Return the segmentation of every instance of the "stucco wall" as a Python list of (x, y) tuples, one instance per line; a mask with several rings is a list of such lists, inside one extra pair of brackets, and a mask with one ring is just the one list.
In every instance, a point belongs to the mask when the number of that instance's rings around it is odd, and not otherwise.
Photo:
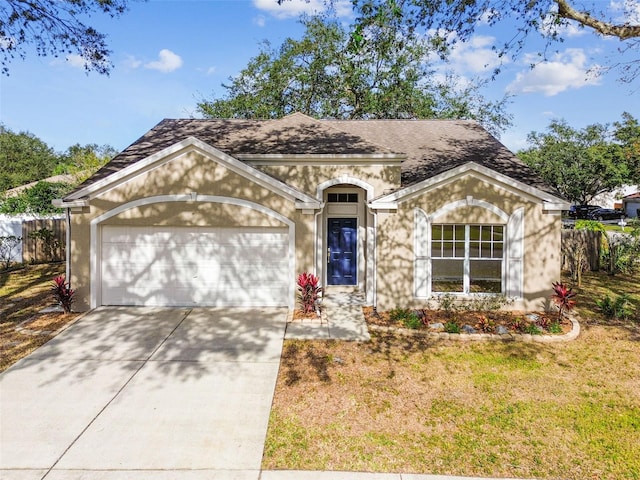
[(163, 195), (176, 196), (197, 193), (196, 201), (160, 202), (134, 207), (105, 220), (99, 224), (111, 225), (231, 227), (249, 226), (256, 227), (286, 227), (286, 225), (271, 216), (244, 206), (197, 201), (204, 196), (230, 197), (256, 203), (281, 214), (295, 223), (296, 271), (311, 269), (313, 262), (313, 215), (306, 215), (296, 209), (293, 201), (276, 194), (268, 188), (259, 186), (246, 178), (199, 154), (191, 152), (177, 157), (167, 163), (135, 177), (116, 187), (104, 192), (91, 201), (90, 207), (72, 214), (71, 283), (77, 289), (75, 309), (81, 311), (89, 308), (91, 285), (90, 267), (91, 249), (91, 221), (122, 205), (136, 200)]
[(256, 168), (310, 195), (316, 196), (318, 186), (324, 182), (346, 176), (354, 177), (374, 187), (374, 197), (380, 196), (387, 191), (399, 188), (400, 184), (400, 165), (364, 164), (346, 165), (259, 165)]
[[(425, 305), (425, 300), (414, 297), (415, 219), (415, 209), (420, 208), (429, 215), (448, 204), (465, 199), (469, 196), (497, 207), (508, 215), (524, 207), (524, 275), (523, 280), (524, 298), (511, 305), (511, 309), (548, 309), (552, 282), (560, 279), (560, 249), (561, 221), (560, 216), (543, 213), (541, 204), (493, 184), (487, 180), (467, 175), (453, 182), (430, 191), (400, 204), (397, 213), (380, 214), (378, 219), (377, 254), (377, 305), (380, 310), (386, 310), (400, 306), (417, 308)], [(466, 205), (441, 215), (433, 221), (441, 223), (507, 224), (499, 216), (487, 209), (477, 206)]]

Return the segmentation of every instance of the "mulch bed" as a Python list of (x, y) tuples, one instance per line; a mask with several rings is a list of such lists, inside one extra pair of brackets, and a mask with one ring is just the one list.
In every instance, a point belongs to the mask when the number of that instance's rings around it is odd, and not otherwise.
[[(557, 312), (549, 312), (539, 311), (533, 312), (511, 311), (452, 311), (423, 309), (411, 310), (420, 320), (416, 330), (432, 330), (435, 324), (447, 325), (452, 323), (457, 325), (460, 329), (468, 325), (480, 333), (496, 333), (500, 325), (505, 328), (511, 333), (527, 333), (526, 329), (532, 324), (537, 325), (543, 335), (564, 335), (572, 330), (572, 322), (566, 318), (561, 318)], [(386, 327), (407, 328), (406, 324), (401, 320), (394, 320), (391, 311), (377, 311), (372, 307), (363, 307), (363, 311), (368, 324)], [(555, 333), (550, 333), (546, 326), (558, 323), (561, 330)]]

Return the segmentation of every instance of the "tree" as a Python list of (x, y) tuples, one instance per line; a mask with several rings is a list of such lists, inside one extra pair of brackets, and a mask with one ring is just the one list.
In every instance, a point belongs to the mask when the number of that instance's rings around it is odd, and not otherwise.
[(108, 74), (112, 65), (109, 60), (110, 51), (106, 43), (106, 36), (85, 23), (82, 19), (101, 12), (115, 18), (126, 11), (129, 0), (0, 0), (0, 47), (2, 54), (2, 73), (9, 74), (9, 63), (17, 56), (24, 59), (27, 53), (27, 46), (32, 45), (38, 56), (55, 56), (73, 54), (79, 55), (84, 61), (85, 70)]
[(463, 87), (457, 87), (461, 82), (453, 75), (437, 80), (428, 62), (431, 47), (425, 41), (405, 35), (402, 25), (390, 13), (360, 32), (367, 42), (361, 43), (333, 18), (318, 16), (302, 19), (306, 30), (301, 40), (287, 38), (279, 48), (274, 48), (268, 43), (263, 43), (261, 50), (236, 77), (230, 78), (230, 84), (222, 86), (228, 91), (225, 97), (211, 100), (203, 99), (198, 104), (198, 111), (208, 118), (278, 118), (296, 111), (318, 118), (362, 119), (371, 118), (457, 118), (476, 119), (496, 134), (508, 126), (511, 119), (505, 112), (507, 98), (494, 102), (486, 100), (480, 93), (481, 84), (468, 83)]
[[(531, 35), (541, 35), (546, 41), (548, 46), (554, 42), (562, 42), (566, 26), (573, 25), (592, 31), (596, 35), (621, 40), (620, 53), (630, 53), (634, 56), (640, 47), (640, 28), (637, 17), (640, 6), (640, 0), (626, 0), (622, 2), (604, 2), (593, 0), (578, 4), (571, 0), (472, 0), (462, 1), (442, 0), (353, 0), (357, 28), (364, 28), (376, 22), (390, 11), (401, 20), (411, 34), (419, 32), (429, 35), (439, 45), (441, 56), (446, 57), (452, 45), (469, 40), (479, 25), (486, 24), (493, 26), (506, 23), (514, 33), (511, 38), (493, 48), (502, 58), (508, 53), (516, 54), (521, 51), (527, 38)], [(627, 61), (617, 59), (609, 68), (620, 70), (622, 81), (633, 81), (640, 73), (640, 61), (637, 57)], [(288, 0), (277, 0), (280, 4)], [(545, 60), (543, 51), (541, 60)]]
[(53, 183), (44, 181), (40, 181), (35, 185), (22, 191), (18, 195), (2, 199), (0, 197), (0, 213), (11, 215), (26, 213), (38, 215), (48, 215), (62, 212), (62, 210), (53, 206), (51, 200), (62, 197), (73, 189), (73, 185), (66, 183)]
[(80, 183), (88, 178), (118, 153), (113, 147), (106, 145), (88, 144), (84, 146), (76, 144), (67, 149), (64, 153), (60, 155), (60, 163), (56, 169), (55, 174), (69, 174), (73, 175), (75, 179), (75, 183)]
[(58, 156), (45, 142), (29, 132), (15, 133), (0, 124), (0, 192), (9, 189), (45, 178), (53, 174), (59, 162)]
[(640, 161), (636, 151), (635, 155), (629, 152), (633, 145), (633, 126), (637, 126), (637, 121), (629, 113), (623, 113), (623, 123), (616, 123), (614, 132), (609, 125), (592, 124), (579, 131), (571, 127), (565, 121), (553, 120), (545, 133), (531, 132), (528, 136), (529, 149), (518, 153), (519, 157), (532, 168), (548, 183), (553, 186), (570, 201), (580, 204), (587, 204), (592, 198), (601, 193), (610, 192), (623, 185), (640, 182)]

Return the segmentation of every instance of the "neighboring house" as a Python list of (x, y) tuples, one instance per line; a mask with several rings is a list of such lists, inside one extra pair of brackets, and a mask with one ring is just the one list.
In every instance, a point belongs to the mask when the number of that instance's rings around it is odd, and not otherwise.
[(560, 279), (561, 212), (570, 205), (477, 123), (469, 121), (425, 120), (385, 120), (351, 121), (315, 120), (299, 113), (277, 120), (164, 120), (112, 160), (76, 190), (55, 204), (69, 209), (71, 226), (70, 279), (77, 292), (77, 309), (109, 305), (134, 305), (295, 306), (295, 276), (304, 271), (316, 273), (326, 287), (347, 285), (364, 291), (367, 302), (381, 309), (424, 306), (429, 297), (447, 291), (464, 298), (477, 294), (502, 293), (516, 299), (513, 308), (539, 309), (547, 306), (552, 282)]
[(633, 218), (640, 218), (640, 192), (638, 192), (625, 196), (622, 200), (623, 210), (628, 217)]
[(40, 182), (59, 183), (69, 183), (69, 184), (77, 182), (75, 175), (67, 174), (61, 174), (36, 181), (13, 188), (5, 191), (3, 195), (7, 198), (17, 196), (22, 193), (26, 190), (36, 185)]

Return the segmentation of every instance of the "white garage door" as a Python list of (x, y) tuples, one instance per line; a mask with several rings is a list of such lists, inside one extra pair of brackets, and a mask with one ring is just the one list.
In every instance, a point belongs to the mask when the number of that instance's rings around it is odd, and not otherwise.
[(242, 229), (212, 228), (153, 227), (129, 227), (103, 226), (101, 237), (101, 289), (103, 305), (186, 306), (192, 305), (213, 306), (286, 306), (288, 302), (288, 284), (293, 281), (289, 269), (289, 238), (287, 229), (266, 228)]

